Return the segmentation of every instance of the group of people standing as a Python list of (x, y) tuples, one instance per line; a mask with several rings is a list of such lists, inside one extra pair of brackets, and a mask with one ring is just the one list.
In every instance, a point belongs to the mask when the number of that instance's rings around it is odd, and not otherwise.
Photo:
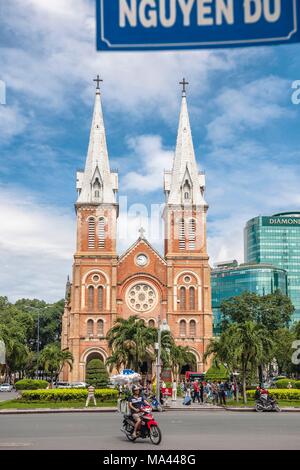
[(237, 385), (228, 381), (217, 381), (219, 382), (201, 381), (196, 380), (192, 382), (181, 381), (181, 389), (184, 395), (184, 404), (189, 405), (196, 402), (204, 404), (205, 403), (211, 403), (215, 405), (226, 405), (226, 400), (232, 398), (236, 399), (237, 395)]

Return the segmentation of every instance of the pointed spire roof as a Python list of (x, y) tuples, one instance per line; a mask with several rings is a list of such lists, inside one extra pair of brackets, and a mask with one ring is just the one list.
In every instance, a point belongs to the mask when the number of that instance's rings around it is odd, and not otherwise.
[(106, 139), (106, 135), (103, 116), (101, 100), (101, 96), (99, 84), (100, 80), (98, 75), (94, 110), (87, 157), (84, 172), (78, 172), (77, 177), (77, 188), (79, 192), (77, 203), (116, 203), (115, 193), (117, 189), (117, 175), (110, 172), (110, 167)]
[(166, 175), (165, 186), (168, 190), (168, 204), (181, 204), (183, 187), (187, 180), (192, 192), (192, 203), (198, 205), (204, 205), (206, 204), (202, 194), (204, 185), (204, 175), (199, 172), (196, 161), (190, 123), (187, 103), (185, 86), (188, 84), (184, 81), (180, 83), (183, 84), (183, 88), (182, 99), (178, 130), (176, 148), (173, 164), (172, 172)]

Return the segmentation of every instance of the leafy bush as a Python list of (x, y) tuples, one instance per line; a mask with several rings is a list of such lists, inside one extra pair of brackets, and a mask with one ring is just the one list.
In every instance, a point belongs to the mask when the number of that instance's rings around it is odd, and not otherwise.
[[(297, 401), (299, 400), (300, 402), (300, 389), (270, 389), (269, 392), (270, 396), (272, 396), (276, 399), (285, 400)], [(247, 397), (253, 399), (254, 399), (254, 397), (255, 391), (250, 390), (252, 391), (247, 391)]]
[[(54, 389), (52, 390), (47, 390), (25, 391), (22, 392), (22, 401), (28, 402), (37, 401), (47, 402), (78, 401), (82, 401), (86, 400), (88, 392), (86, 389)], [(118, 395), (118, 391), (114, 389), (96, 389), (95, 392), (95, 396), (98, 402), (117, 401)]]
[(288, 379), (279, 379), (281, 380), (277, 380), (275, 383), (276, 388), (281, 389), (286, 389), (288, 388), (288, 384), (291, 383), (292, 387), (295, 388), (296, 380)]
[(105, 366), (103, 362), (99, 359), (92, 359), (87, 365), (86, 377), (86, 381), (89, 385), (93, 385), (96, 388), (103, 388), (107, 387), (109, 379), (109, 375), (108, 374)]
[(16, 390), (20, 391), (23, 390), (34, 390), (45, 389), (47, 388), (49, 384), (47, 381), (43, 380), (23, 379), (25, 380), (20, 380), (16, 382), (15, 386)]

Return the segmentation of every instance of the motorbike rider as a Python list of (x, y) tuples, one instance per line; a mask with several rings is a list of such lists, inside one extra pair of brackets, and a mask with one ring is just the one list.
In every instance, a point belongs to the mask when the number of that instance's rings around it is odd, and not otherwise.
[(256, 401), (260, 399), (261, 394), (261, 390), (260, 386), (257, 386), (256, 388), (255, 395), (255, 399)]
[(141, 421), (140, 412), (141, 408), (145, 406), (150, 406), (150, 405), (141, 394), (141, 390), (139, 386), (135, 385), (133, 385), (132, 390), (132, 394), (128, 399), (129, 408), (132, 416), (135, 422), (134, 431), (132, 435), (133, 438), (136, 438), (141, 425), (142, 419)]

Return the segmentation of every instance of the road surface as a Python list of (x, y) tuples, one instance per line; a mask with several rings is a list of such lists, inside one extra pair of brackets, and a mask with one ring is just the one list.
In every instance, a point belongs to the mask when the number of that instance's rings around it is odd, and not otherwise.
[(222, 412), (202, 411), (200, 412), (168, 412), (155, 415), (159, 422), (163, 435), (163, 440), (159, 448), (151, 445), (150, 441), (139, 440), (134, 443), (129, 443), (124, 434), (120, 431), (121, 423), (121, 417), (118, 413), (76, 414), (6, 415), (0, 416), (0, 450), (7, 449), (52, 449), (122, 450), (128, 449), (157, 450), (220, 449), (272, 449), (280, 450), (287, 449), (291, 450), (300, 449), (300, 413), (274, 413), (264, 414), (236, 412)]

